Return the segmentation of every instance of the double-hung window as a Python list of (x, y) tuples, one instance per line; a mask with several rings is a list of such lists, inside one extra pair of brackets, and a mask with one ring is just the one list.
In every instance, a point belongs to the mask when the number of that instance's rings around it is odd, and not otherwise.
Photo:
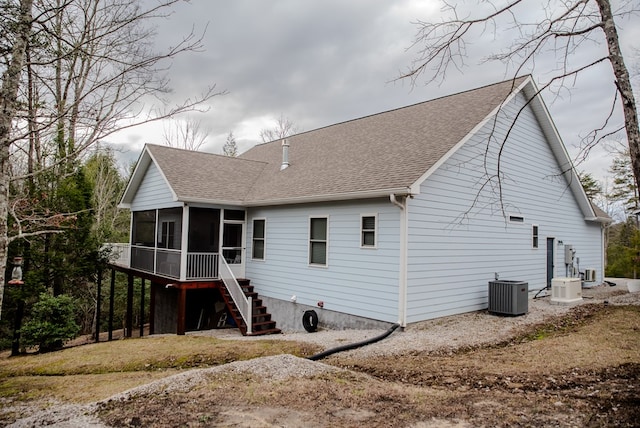
[(253, 219), (253, 232), (252, 259), (257, 260), (265, 260), (265, 219)]
[(327, 265), (328, 233), (328, 217), (311, 217), (309, 224), (309, 264), (325, 266)]
[(377, 217), (376, 215), (361, 215), (361, 247), (366, 248), (375, 248), (377, 243), (376, 239)]

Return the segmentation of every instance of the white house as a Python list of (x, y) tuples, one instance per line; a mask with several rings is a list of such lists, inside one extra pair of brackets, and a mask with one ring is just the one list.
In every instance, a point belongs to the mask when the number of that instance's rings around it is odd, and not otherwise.
[[(603, 281), (603, 227), (610, 219), (588, 201), (555, 127), (531, 77), (523, 77), (299, 134), (283, 140), (258, 145), (236, 158), (151, 145), (145, 147), (121, 201), (132, 211), (130, 259), (125, 268), (151, 279), (156, 326), (167, 312), (177, 314), (178, 332), (202, 326), (185, 323), (184, 318), (200, 319), (219, 294), (203, 294), (206, 289), (219, 290), (227, 305), (244, 306), (244, 319), (253, 320), (248, 331), (280, 331), (261, 322), (267, 319), (288, 330), (302, 329), (302, 313), (314, 308), (322, 325), (337, 328), (409, 323), (488, 308), (488, 283), (496, 278), (528, 282), (530, 292), (547, 287), (553, 277), (576, 276), (585, 269), (596, 270), (595, 281)], [(576, 256), (569, 262), (564, 259), (569, 245)], [(234, 278), (248, 279), (234, 287)], [(259, 302), (242, 299), (248, 295)]]

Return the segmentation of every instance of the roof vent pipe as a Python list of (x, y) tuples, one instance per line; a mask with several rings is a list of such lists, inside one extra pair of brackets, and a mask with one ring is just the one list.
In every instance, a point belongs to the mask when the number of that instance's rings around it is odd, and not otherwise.
[(283, 152), (282, 157), (282, 164), (280, 169), (281, 171), (285, 169), (289, 166), (289, 144), (287, 139), (283, 139), (282, 142), (282, 148)]

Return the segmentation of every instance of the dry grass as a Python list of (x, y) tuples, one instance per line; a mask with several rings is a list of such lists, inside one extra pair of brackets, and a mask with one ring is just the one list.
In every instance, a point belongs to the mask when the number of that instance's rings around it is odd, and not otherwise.
[(536, 327), (511, 341), (497, 346), (479, 347), (446, 354), (432, 353), (363, 359), (335, 356), (325, 361), (354, 371), (332, 373), (306, 378), (275, 381), (245, 374), (222, 374), (187, 391), (165, 395), (151, 394), (103, 404), (100, 414), (102, 418), (113, 426), (236, 426), (377, 427), (400, 426), (424, 427), (437, 426), (636, 426), (640, 413), (640, 391), (638, 387), (640, 372), (640, 307), (589, 306), (572, 310), (570, 315)]
[(164, 336), (139, 339), (131, 339), (80, 346), (53, 353), (10, 357), (5, 353), (0, 356), (0, 397), (25, 400), (52, 397), (63, 401), (84, 403), (108, 397), (116, 393), (189, 368), (213, 366), (235, 361), (285, 353), (301, 356), (311, 355), (319, 350), (310, 345), (293, 342), (271, 340), (240, 342), (193, 336)]
[[(612, 307), (601, 305), (585, 305), (574, 309), (569, 314), (523, 332), (520, 336), (499, 345), (448, 352), (420, 353), (389, 358), (362, 358), (335, 356), (323, 361), (353, 370), (278, 381), (248, 373), (221, 372), (183, 392), (137, 394), (127, 399), (111, 400), (100, 405), (99, 417), (112, 426), (235, 426), (239, 427), (276, 426), (337, 427), (440, 426), (637, 426), (640, 412), (640, 306)], [(0, 397), (48, 398), (55, 397), (68, 402), (95, 401), (136, 385), (192, 366), (209, 366), (225, 362), (281, 353), (305, 356), (317, 351), (299, 343), (271, 342), (228, 342), (211, 338), (167, 336), (84, 346), (56, 354), (0, 359)]]
[(475, 348), (445, 355), (428, 353), (399, 356), (390, 367), (388, 358), (373, 358), (364, 360), (336, 357), (332, 360), (335, 365), (365, 372), (384, 378), (422, 385), (450, 376), (456, 376), (459, 370), (463, 369), (469, 373), (468, 378), (479, 376), (506, 377), (510, 372), (515, 376), (561, 373), (579, 369), (598, 370), (633, 363), (640, 363), (640, 306), (604, 307), (600, 305), (586, 305), (574, 309), (570, 314), (547, 324), (535, 326), (518, 338), (494, 347)]

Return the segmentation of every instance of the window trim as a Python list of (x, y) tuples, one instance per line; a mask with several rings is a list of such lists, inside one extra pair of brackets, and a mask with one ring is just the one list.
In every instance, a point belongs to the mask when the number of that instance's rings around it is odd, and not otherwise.
[[(373, 213), (371, 214), (360, 214), (360, 248), (363, 249), (377, 249), (378, 227), (378, 213)], [(363, 219), (369, 217), (374, 217), (374, 226), (373, 230), (369, 229), (365, 230), (364, 228)], [(364, 240), (364, 236), (365, 232), (371, 233), (372, 232), (374, 236), (374, 240), (373, 245), (365, 245)]]
[[(310, 215), (308, 222), (308, 256), (307, 260), (308, 262), (308, 266), (312, 267), (327, 268), (329, 265), (329, 215)], [(325, 242), (325, 264), (313, 263), (311, 259), (312, 255), (311, 223), (313, 219), (326, 219), (326, 238), (324, 241), (316, 240), (316, 242)]]
[(536, 224), (532, 224), (532, 229), (531, 227), (532, 235), (532, 241), (531, 241), (533, 250), (534, 249), (538, 249), (539, 248), (540, 234), (539, 226)]
[[(266, 218), (262, 217), (252, 218), (252, 237), (251, 260), (254, 261), (266, 261), (266, 237), (267, 233), (266, 228), (267, 230)], [(263, 243), (263, 258), (255, 258), (255, 241), (260, 239)], [(263, 232), (264, 236), (261, 238), (255, 238), (255, 221), (263, 221)]]

